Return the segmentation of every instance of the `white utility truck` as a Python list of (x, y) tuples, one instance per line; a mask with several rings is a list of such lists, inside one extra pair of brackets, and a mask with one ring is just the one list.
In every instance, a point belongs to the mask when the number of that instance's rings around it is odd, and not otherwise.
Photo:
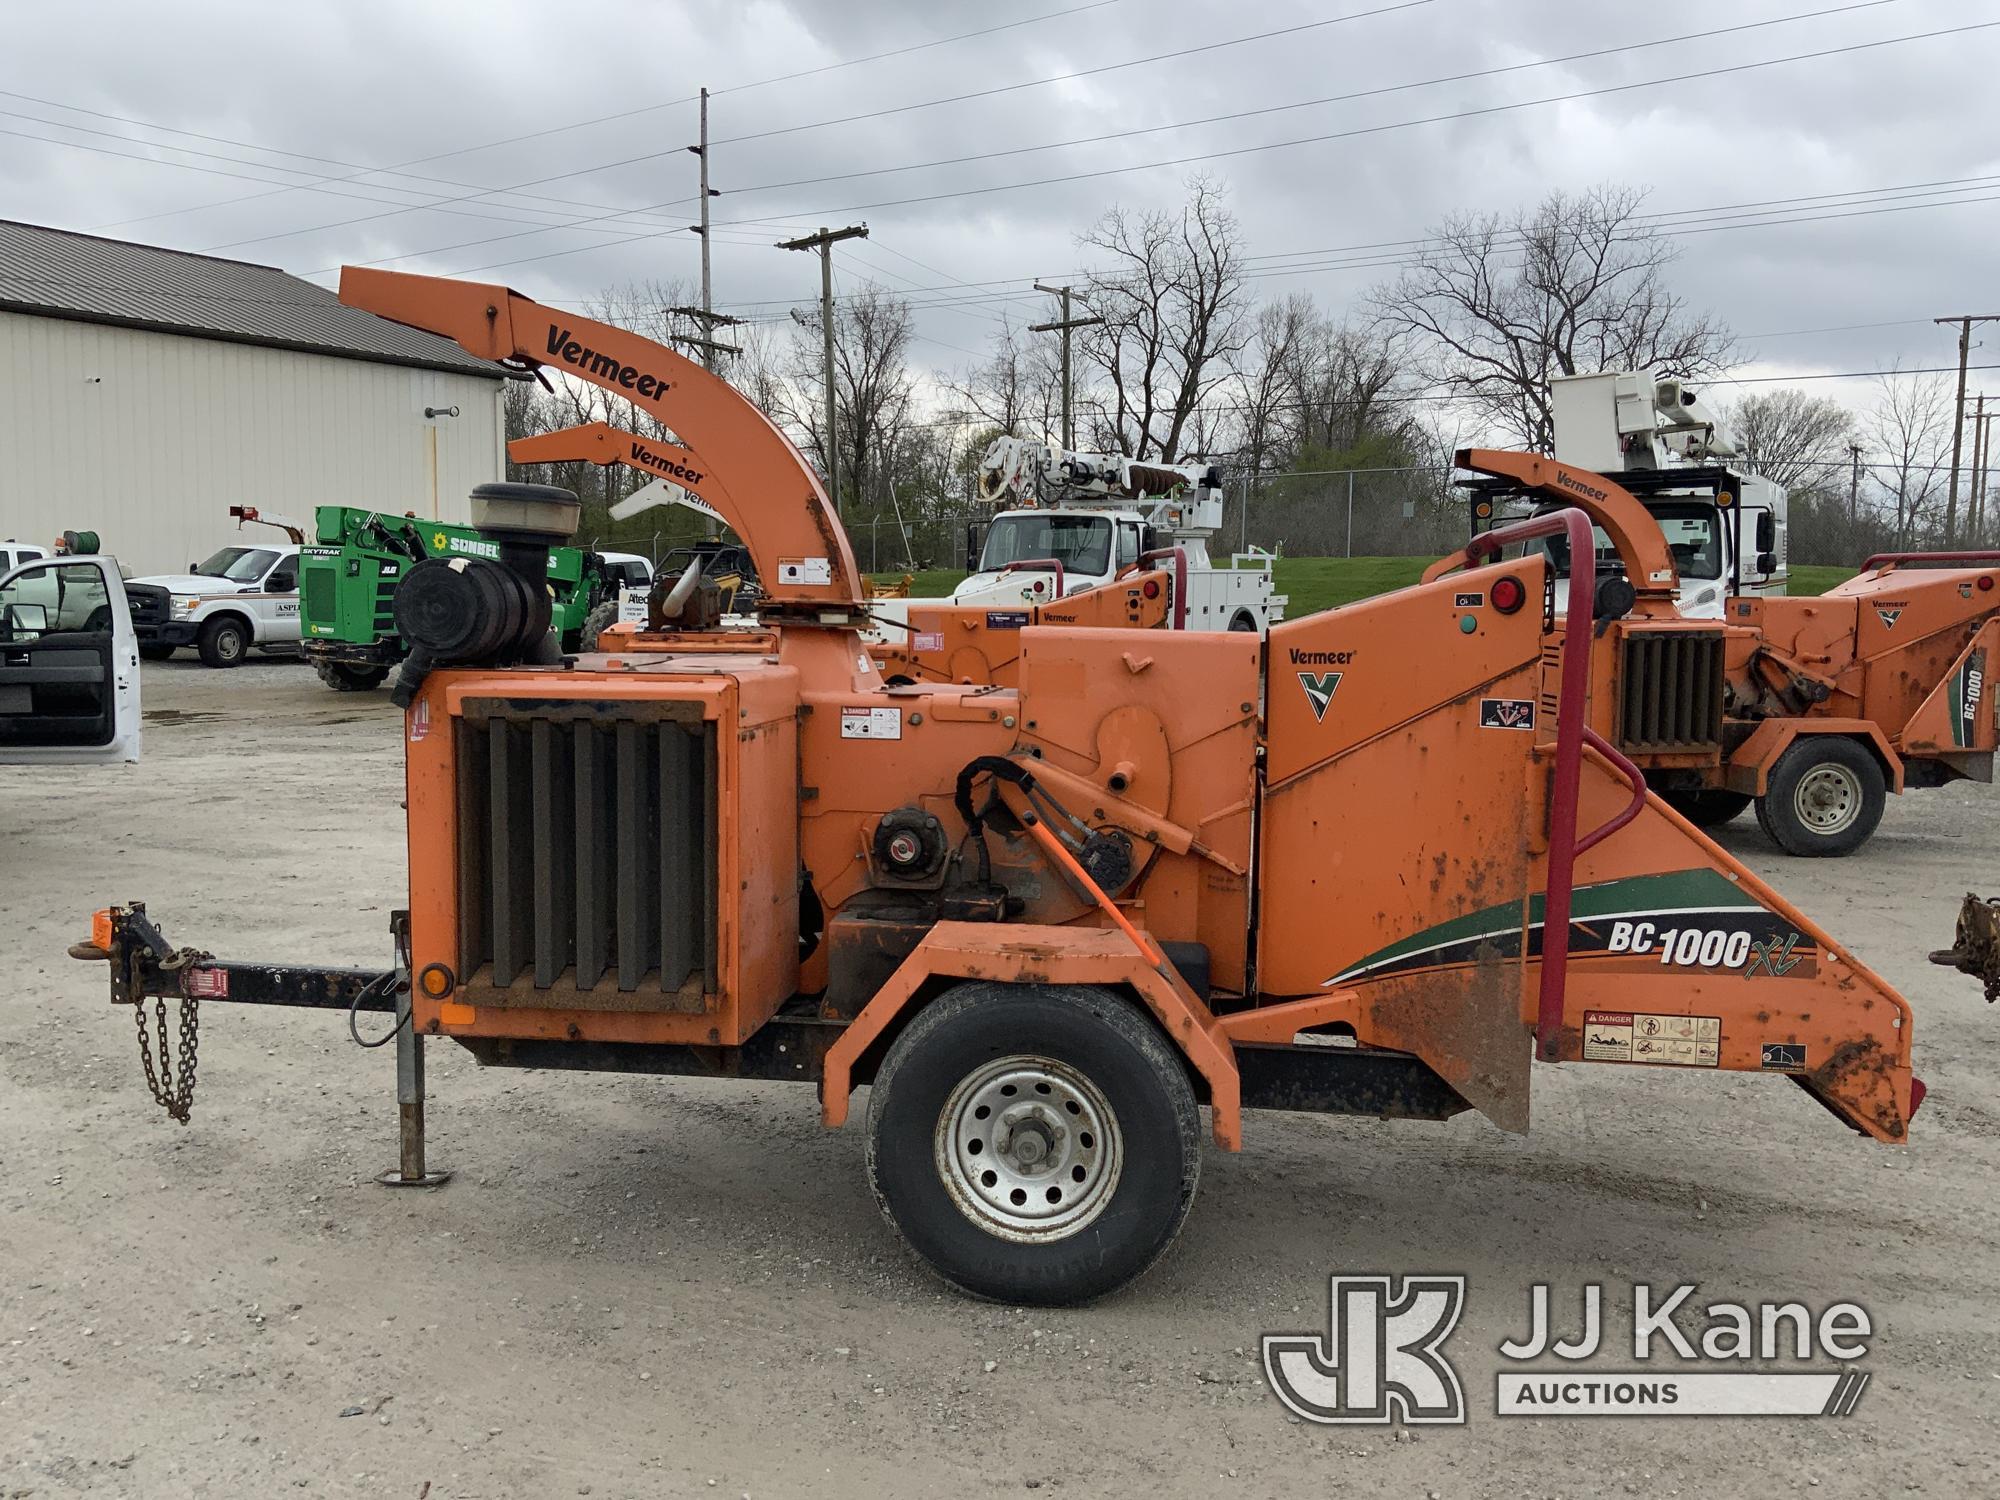
[[(1787, 588), (1788, 498), (1785, 488), (1749, 470), (1735, 441), (1684, 382), (1630, 371), (1554, 378), (1550, 384), (1555, 457), (1562, 462), (1608, 475), (1633, 494), (1660, 523), (1680, 574), (1677, 604), (1687, 618), (1722, 618), (1727, 597), (1785, 594)], [(1600, 531), (1600, 556), (1608, 567), (1618, 565)], [(1563, 584), (1557, 583), (1559, 610), (1564, 603)]]
[(303, 526), (287, 517), (263, 514), (253, 506), (230, 506), (239, 530), (247, 523), (279, 529), (287, 537), (286, 543), (226, 546), (183, 574), (156, 575), (128, 580), (127, 591), (143, 658), (164, 661), (182, 647), (195, 646), (203, 663), (211, 667), (233, 667), (245, 660), (252, 648), (296, 650), (300, 640), (299, 557), (306, 536)]
[(1212, 563), (1206, 544), (1222, 523), (1223, 491), (1220, 472), (1209, 464), (1152, 464), (1115, 455), (1082, 454), (1022, 438), (1000, 437), (983, 454), (977, 477), (978, 498), (998, 508), (987, 525), (972, 570), (947, 599), (878, 599), (870, 607), (877, 620), (869, 633), (877, 639), (902, 639), (911, 606), (1045, 604), (1107, 583), (1143, 560), (1160, 560), (1177, 549), (1185, 563), (1185, 629), (1263, 632), (1283, 619), (1284, 597), (1274, 593), (1271, 554), (1258, 549), (1232, 555), (1228, 567)]

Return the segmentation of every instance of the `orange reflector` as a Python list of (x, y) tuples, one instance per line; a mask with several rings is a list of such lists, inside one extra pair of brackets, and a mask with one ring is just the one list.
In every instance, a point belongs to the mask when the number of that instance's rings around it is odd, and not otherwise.
[(452, 992), (454, 985), (454, 977), (449, 969), (442, 964), (435, 963), (425, 966), (419, 976), (419, 986), (429, 998), (440, 999)]

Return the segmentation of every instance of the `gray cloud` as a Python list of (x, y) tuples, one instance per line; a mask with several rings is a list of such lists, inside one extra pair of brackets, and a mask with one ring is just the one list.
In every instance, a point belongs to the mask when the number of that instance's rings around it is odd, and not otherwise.
[[(845, 284), (874, 279), (893, 289), (998, 280), (1011, 292), (1083, 264), (1073, 236), (1110, 204), (1172, 205), (1192, 169), (1225, 181), (1253, 254), (1271, 254), (1412, 238), (1447, 213), (1504, 211), (1555, 190), (1614, 180), (1649, 185), (1653, 209), (1675, 211), (1996, 174), (1995, 30), (1728, 74), (1738, 64), (1992, 19), (2000, 12), (1954, 0), (1909, 0), (1717, 38), (1068, 149), (765, 192), (753, 185), (1052, 142), (1438, 77), (1827, 8), (1825, 0), (1691, 0), (1675, 9), (1555, 0), (1449, 0), (1239, 47), (1213, 47), (1220, 39), (1377, 7), (1386, 0), (1213, 6), (1185, 0), (1129, 0), (964, 42), (751, 89), (754, 80), (1064, 8), (1063, 0), (851, 0), (502, 3), (160, 6), (88, 0), (59, 7), (12, 7), (0, 89), (336, 161), (372, 165), (454, 153), (408, 169), (473, 187), (378, 176), (285, 192), (210, 172), (295, 180), (280, 165), (345, 177), (349, 169), (0, 98), (0, 109), (213, 153), (177, 168), (101, 154), (152, 148), (11, 117), (0, 128), (92, 145), (99, 153), (0, 135), (0, 214), (316, 271), (354, 260), (446, 274), (511, 261), (477, 273), (553, 301), (577, 302), (615, 281), (692, 275), (693, 105), (651, 108), (710, 84), (718, 140), (1193, 47), (1194, 55), (954, 104), (716, 146), (717, 300), (765, 316), (817, 289), (809, 259), (769, 248), (782, 232), (865, 217), (874, 238), (839, 255)], [(1971, 204), (1685, 236), (1676, 284), (1746, 335), (1907, 319), (1908, 325), (1751, 341), (1760, 372), (1944, 363), (1950, 338), (1925, 320), (1941, 312), (1982, 311), (1998, 203)], [(1686, 82), (1231, 157), (1018, 189), (1016, 184), (1681, 75)], [(922, 312), (922, 358), (962, 366), (1004, 316), (1040, 311), (1027, 295)], [(1339, 308), (1383, 272), (1354, 267), (1259, 279), (1266, 293), (1306, 289)], [(607, 221), (614, 234), (515, 223), (664, 203), (645, 225)], [(558, 176), (512, 195), (400, 213), (396, 205)], [(633, 109), (616, 120), (478, 151), (461, 148)], [(857, 207), (945, 192), (937, 201)]]

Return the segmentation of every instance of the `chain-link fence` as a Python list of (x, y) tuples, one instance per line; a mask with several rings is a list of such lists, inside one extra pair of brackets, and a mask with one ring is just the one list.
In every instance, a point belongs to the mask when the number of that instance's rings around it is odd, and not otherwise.
[[(1225, 472), (1224, 518), (1208, 547), (1216, 559), (1252, 546), (1289, 556), (1385, 556), (1440, 555), (1464, 543), (1467, 533), (1465, 500), (1449, 483), (1451, 471), (1436, 466), (1312, 471), (1259, 478)], [(851, 507), (843, 519), (860, 568), (872, 574), (968, 567), (968, 532), (991, 518), (993, 508), (961, 495), (860, 509)], [(704, 534), (704, 522), (687, 512), (650, 512), (650, 531), (631, 524), (586, 528), (591, 545), (657, 557)]]

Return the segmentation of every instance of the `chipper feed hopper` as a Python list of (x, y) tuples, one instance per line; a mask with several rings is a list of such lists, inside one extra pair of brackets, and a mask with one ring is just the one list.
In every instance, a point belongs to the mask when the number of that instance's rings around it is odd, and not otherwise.
[[(931, 1267), (966, 1290), (1019, 1303), (1083, 1300), (1136, 1277), (1173, 1241), (1195, 1195), (1203, 1124), (1222, 1150), (1242, 1147), (1247, 1109), (1264, 1107), (1436, 1121), (1473, 1109), (1507, 1131), (1527, 1128), (1537, 1065), (1781, 1074), (1873, 1142), (1901, 1143), (1923, 1092), (1911, 1071), (1911, 1008), (1857, 957), (1649, 793), (1639, 770), (1588, 722), (1595, 561), (1583, 513), (1570, 509), (1476, 541), (1413, 588), (1253, 634), (1040, 626), (1023, 630), (1014, 685), (889, 684), (859, 640), (866, 591), (825, 490), (781, 432), (718, 378), (641, 337), (540, 306), (506, 288), (351, 268), (342, 299), (499, 360), (550, 365), (642, 404), (707, 460), (700, 493), (737, 527), (767, 585), (756, 629), (704, 629), (691, 591), (644, 651), (562, 656), (537, 637), (529, 578), (575, 506), (565, 492), (504, 486), (479, 498), (499, 553), (421, 591), (432, 661), (406, 712), (409, 904), (393, 921), (395, 962), (374, 972), (230, 962), (169, 944), (141, 904), (102, 911), (81, 956), (109, 958), (113, 999), (142, 1006), (227, 1001), (377, 1009), (396, 1014), (404, 1153), (393, 1182), (423, 1182), (423, 1042), (447, 1038), (489, 1065), (693, 1073), (814, 1083), (829, 1127), (867, 1083), (866, 1168), (890, 1221)], [(1494, 562), (1499, 544), (1562, 535), (1578, 608), (1551, 624), (1549, 555)], [(183, 1118), (192, 1078), (169, 1067), (157, 1089)]]
[[(1686, 619), (1676, 603), (1676, 561), (1656, 518), (1614, 478), (1529, 454), (1471, 449), (1458, 455), (1458, 466), (1482, 477), (1471, 483), (1476, 516), (1520, 497), (1583, 510), (1596, 526), (1596, 549), (1610, 566), (1600, 575), (1591, 650), (1591, 724), (1635, 763), (1670, 804), (1704, 827), (1728, 821), (1753, 803), (1765, 832), (1793, 855), (1841, 855), (1859, 848), (1876, 830), (1888, 793), (1967, 779), (1990, 783), (2000, 731), (2000, 705), (1985, 689), (2000, 644), (2000, 551), (1884, 554), (1869, 558), (1858, 576), (1817, 597), (1745, 596), (1727, 598), (1722, 619)], [(1727, 471), (1701, 470), (1690, 475), (1684, 506), (1702, 489), (1725, 517), (1736, 507)], [(1560, 540), (1534, 544), (1562, 563)]]

